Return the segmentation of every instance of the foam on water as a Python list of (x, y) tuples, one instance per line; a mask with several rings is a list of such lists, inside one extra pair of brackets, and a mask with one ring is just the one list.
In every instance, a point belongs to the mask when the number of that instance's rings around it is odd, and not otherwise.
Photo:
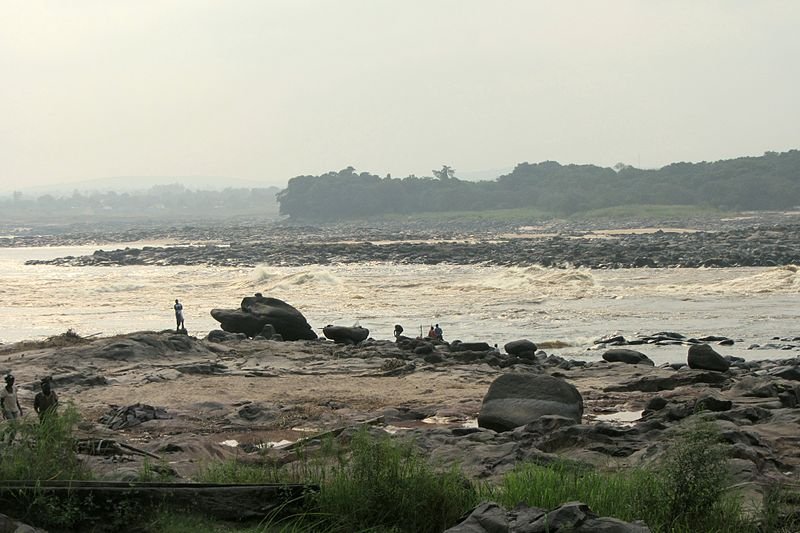
[[(235, 308), (244, 297), (257, 292), (284, 300), (298, 308), (317, 331), (325, 324), (351, 325), (357, 323), (369, 328), (374, 339), (391, 339), (394, 324), (401, 323), (411, 336), (437, 322), (443, 325), (445, 340), (480, 340), (501, 346), (510, 340), (557, 341), (569, 345), (555, 353), (596, 360), (598, 351), (584, 351), (599, 337), (616, 331), (628, 337), (671, 329), (691, 336), (716, 334), (734, 337), (738, 344), (724, 353), (754, 357), (788, 357), (793, 353), (742, 352), (749, 343), (766, 343), (772, 336), (796, 335), (800, 306), (800, 277), (796, 266), (771, 268), (591, 270), (582, 268), (498, 267), (467, 265), (399, 265), (380, 263), (337, 264), (324, 266), (239, 268), (194, 266), (60, 267), (44, 265), (24, 266), (25, 259), (90, 254), (94, 248), (77, 249), (0, 249), (0, 334), (0, 343), (60, 334), (69, 327), (82, 334), (102, 333), (108, 335), (146, 329), (158, 330), (174, 327), (173, 299), (181, 298), (190, 334), (202, 336), (219, 326), (208, 313), (213, 308)], [(685, 356), (685, 348), (647, 347), (646, 354), (656, 361)]]
[(591, 294), (595, 286), (595, 279), (590, 270), (582, 268), (555, 269), (537, 266), (527, 267), (487, 268), (487, 275), (481, 278), (479, 282), (480, 287), (502, 291), (522, 291), (544, 296), (556, 295), (562, 297), (581, 298)]
[(304, 285), (322, 287), (329, 287), (341, 285), (341, 280), (329, 271), (322, 268), (314, 267), (291, 271), (278, 267), (257, 266), (252, 271), (248, 285), (254, 287), (262, 287), (267, 290), (275, 290), (290, 289)]

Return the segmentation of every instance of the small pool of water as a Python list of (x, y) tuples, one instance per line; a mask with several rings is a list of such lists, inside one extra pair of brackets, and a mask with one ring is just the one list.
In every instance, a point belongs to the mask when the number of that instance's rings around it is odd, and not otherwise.
[(643, 411), (639, 410), (637, 411), (620, 411), (612, 413), (597, 415), (593, 416), (596, 420), (614, 423), (627, 424), (631, 424), (641, 418)]

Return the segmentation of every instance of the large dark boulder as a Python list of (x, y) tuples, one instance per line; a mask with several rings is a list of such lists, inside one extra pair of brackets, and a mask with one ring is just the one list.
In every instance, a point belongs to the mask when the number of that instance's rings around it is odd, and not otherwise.
[(245, 297), (242, 301), (240, 309), (211, 309), (211, 316), (220, 323), (220, 327), (225, 331), (232, 333), (243, 333), (250, 337), (258, 336), (267, 324), (272, 325), (277, 333), (285, 340), (289, 341), (302, 340), (315, 340), (317, 336), (301, 312), (289, 304), (279, 299), (262, 296), (258, 294), (252, 297)]
[(635, 350), (620, 348), (607, 350), (603, 355), (603, 359), (609, 362), (620, 362), (628, 364), (642, 364), (650, 366), (655, 366), (653, 361), (644, 354)]
[(719, 354), (708, 344), (699, 344), (690, 346), (688, 353), (687, 362), (690, 368), (723, 372), (727, 371), (731, 364)]
[(508, 354), (523, 358), (527, 358), (531, 359), (535, 357), (535, 353), (537, 349), (537, 345), (531, 341), (526, 339), (522, 339), (509, 342), (504, 345), (504, 349)]
[(783, 379), (795, 381), (800, 381), (800, 366), (796, 365), (787, 365), (785, 366), (779, 366), (768, 370), (767, 373), (772, 376), (778, 377)]
[(572, 385), (561, 379), (547, 375), (525, 374), (504, 374), (496, 379), (490, 386), (483, 400), (478, 417), (478, 426), (501, 432), (510, 430), (530, 423), (545, 415), (557, 415), (570, 418), (580, 423), (583, 411), (583, 400), (577, 389)]
[(461, 351), (487, 351), (494, 350), (492, 346), (485, 342), (462, 342), (457, 340), (450, 343), (450, 351), (456, 352)]
[(357, 344), (367, 339), (369, 335), (369, 329), (358, 326), (353, 327), (329, 325), (323, 328), (323, 333), (326, 338), (330, 339), (339, 344)]

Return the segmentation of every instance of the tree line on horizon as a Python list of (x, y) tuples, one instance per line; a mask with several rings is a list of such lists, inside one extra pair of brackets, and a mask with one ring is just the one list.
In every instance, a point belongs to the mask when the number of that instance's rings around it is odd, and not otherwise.
[(490, 181), (467, 181), (457, 178), (449, 165), (434, 171), (430, 177), (409, 176), (404, 178), (383, 177), (349, 167), (317, 176), (305, 175), (292, 178), (277, 196), (281, 215), (287, 215), (292, 219), (345, 219), (387, 214), (408, 214), (426, 212), (469, 211), (526, 208), (562, 215), (620, 206), (639, 205), (681, 205), (711, 207), (723, 210), (782, 210), (800, 206), (800, 150), (782, 152), (767, 152), (762, 156), (698, 163), (674, 163), (658, 169), (641, 169), (621, 164), (611, 168), (592, 165), (565, 165), (552, 161), (518, 164), (513, 171)]
[(7, 198), (0, 198), (0, 221), (21, 221), (58, 220), (71, 221), (93, 219), (111, 220), (116, 219), (180, 220), (219, 219), (245, 215), (277, 218), (276, 187), (260, 188), (228, 188), (221, 190), (191, 190), (180, 184), (155, 185), (145, 190), (127, 192), (105, 191), (91, 191), (83, 192), (76, 190), (66, 195), (47, 194), (36, 196), (29, 196), (17, 191)]

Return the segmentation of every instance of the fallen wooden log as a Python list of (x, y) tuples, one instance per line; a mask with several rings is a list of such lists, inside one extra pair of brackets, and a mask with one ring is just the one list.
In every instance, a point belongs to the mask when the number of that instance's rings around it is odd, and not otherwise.
[(259, 519), (277, 514), (281, 515), (296, 511), (308, 494), (320, 491), (318, 485), (302, 484), (218, 484), (196, 483), (121, 482), (85, 481), (0, 481), (0, 508), (22, 512), (30, 501), (40, 497), (49, 499), (68, 500), (78, 504), (87, 515), (101, 519), (106, 516), (113, 516), (119, 505), (153, 508), (164, 505), (176, 510), (192, 511), (223, 520)]
[(121, 443), (111, 439), (98, 439), (89, 438), (76, 440), (75, 448), (78, 453), (89, 455), (121, 455), (123, 454), (147, 456), (161, 461), (161, 457), (145, 450), (140, 449), (124, 443)]
[(346, 426), (337, 428), (316, 434), (312, 436), (299, 439), (297, 441), (281, 446), (275, 446), (274, 449), (279, 450), (291, 450), (303, 446), (311, 441), (324, 438), (332, 437), (336, 437), (350, 427), (359, 427), (384, 423), (384, 416), (379, 416), (350, 426)]

